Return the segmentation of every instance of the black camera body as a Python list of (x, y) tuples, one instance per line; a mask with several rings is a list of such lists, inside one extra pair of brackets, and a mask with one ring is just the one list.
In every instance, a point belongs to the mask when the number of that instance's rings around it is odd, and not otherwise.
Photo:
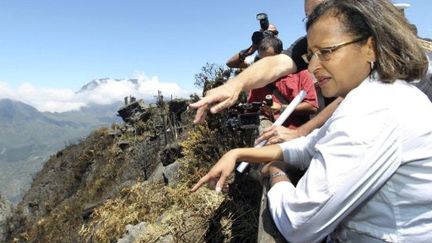
[(240, 103), (233, 107), (228, 110), (228, 117), (225, 121), (225, 127), (231, 128), (233, 130), (242, 130), (257, 129), (260, 123), (259, 114), (260, 116), (260, 110), (263, 105), (263, 102), (251, 102), (249, 103)]
[(268, 17), (266, 13), (258, 13), (256, 16), (257, 20), (259, 21), (261, 30), (260, 31), (256, 31), (253, 33), (251, 38), (252, 42), (255, 46), (259, 46), (260, 42), (266, 37), (274, 37), (274, 33), (273, 32), (268, 30), (269, 26), (269, 22)]
[(261, 30), (267, 30), (269, 26), (269, 22), (268, 17), (266, 13), (258, 13), (256, 16), (257, 20), (259, 20), (261, 28)]

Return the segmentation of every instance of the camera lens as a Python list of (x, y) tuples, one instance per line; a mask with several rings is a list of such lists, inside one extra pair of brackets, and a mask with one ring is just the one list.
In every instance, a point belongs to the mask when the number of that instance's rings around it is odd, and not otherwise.
[(259, 20), (260, 21), (260, 25), (262, 30), (267, 30), (269, 26), (269, 24), (268, 17), (266, 13), (258, 13), (256, 17), (258, 21)]
[(256, 19), (259, 20), (263, 20), (268, 18), (267, 14), (265, 13), (259, 13), (256, 15)]

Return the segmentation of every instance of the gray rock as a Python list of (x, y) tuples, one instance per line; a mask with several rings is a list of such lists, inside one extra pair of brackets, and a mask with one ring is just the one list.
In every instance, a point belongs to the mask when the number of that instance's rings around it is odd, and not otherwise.
[(178, 172), (180, 167), (180, 163), (176, 161), (176, 162), (173, 163), (165, 167), (163, 175), (164, 175), (165, 182), (170, 186), (175, 186), (179, 183), (180, 179), (179, 174)]
[[(126, 232), (123, 236), (123, 237), (118, 240), (117, 243), (133, 243), (138, 242), (138, 241), (142, 235), (146, 233), (147, 228), (145, 222), (142, 222), (136, 225), (130, 225), (130, 224), (126, 226)], [(159, 243), (171, 243), (175, 242), (173, 236), (169, 234), (167, 235), (162, 236), (156, 241)]]
[(151, 175), (148, 179), (148, 181), (152, 182), (156, 182), (163, 181), (164, 179), (164, 169), (165, 169), (161, 162), (159, 163)]
[(146, 226), (145, 222), (142, 222), (136, 225), (129, 225), (131, 224), (126, 225), (126, 232), (123, 236), (123, 237), (118, 240), (117, 243), (131, 243), (135, 242), (142, 233), (146, 230)]

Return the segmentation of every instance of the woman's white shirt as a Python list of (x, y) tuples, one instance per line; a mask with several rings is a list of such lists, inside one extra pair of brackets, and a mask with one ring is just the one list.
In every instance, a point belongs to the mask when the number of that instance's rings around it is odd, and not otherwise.
[(315, 242), (333, 232), (334, 237), (342, 241), (361, 242), (432, 242), (432, 104), (424, 94), (413, 86), (403, 81), (387, 84), (375, 80), (367, 79), (348, 94), (330, 119), (319, 129), (307, 136), (281, 144), (285, 162), (300, 168), (309, 168), (295, 188), (290, 182), (280, 182), (274, 185), (268, 193), (270, 211), (277, 226), (287, 240), (291, 242)]

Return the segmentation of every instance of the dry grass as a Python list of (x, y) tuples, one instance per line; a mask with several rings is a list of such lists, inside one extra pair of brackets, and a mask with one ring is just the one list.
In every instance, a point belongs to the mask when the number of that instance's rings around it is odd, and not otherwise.
[(257, 221), (256, 212), (244, 199), (237, 201), (237, 197), (229, 194), (241, 195), (238, 186), (233, 185), (227, 194), (218, 194), (211, 190), (203, 188), (194, 193), (190, 192), (191, 185), (207, 172), (217, 158), (228, 149), (229, 142), (225, 147), (221, 146), (220, 134), (207, 128), (207, 126), (200, 125), (191, 130), (181, 143), (184, 157), (180, 160), (181, 166), (179, 173), (182, 180), (176, 188), (167, 187), (162, 184), (144, 182), (140, 182), (122, 191), (120, 197), (110, 200), (93, 212), (91, 220), (81, 227), (80, 234), (86, 242), (108, 242), (121, 238), (125, 230), (126, 225), (130, 224), (135, 225), (144, 221), (147, 229), (138, 237), (137, 242), (157, 242), (163, 239), (169, 239), (174, 242), (189, 242), (230, 241), (234, 239), (255, 239)]
[[(144, 136), (134, 137), (124, 134), (119, 139), (131, 141), (131, 149), (124, 152), (116, 146), (117, 139), (109, 139), (108, 130), (99, 130), (87, 139), (79, 146), (73, 146), (52, 160), (53, 166), (62, 163), (69, 165), (68, 172), (61, 177), (62, 185), (57, 189), (68, 190), (73, 189), (73, 194), (66, 198), (63, 196), (49, 203), (50, 212), (37, 218), (35, 222), (28, 221), (25, 226), (13, 236), (25, 242), (115, 242), (124, 235), (127, 224), (135, 225), (145, 221), (146, 230), (137, 237), (136, 242), (158, 242), (163, 240), (167, 242), (253, 242), (256, 238), (257, 213), (255, 207), (257, 201), (245, 192), (254, 187), (240, 179), (231, 178), (232, 184), (224, 194), (217, 194), (205, 187), (194, 193), (190, 193), (190, 188), (200, 177), (204, 175), (219, 157), (231, 147), (239, 146), (234, 135), (216, 130), (210, 130), (206, 125), (200, 125), (189, 131), (181, 142), (184, 157), (179, 160), (181, 166), (179, 170), (181, 181), (174, 189), (163, 184), (138, 181), (117, 191), (127, 168), (137, 168), (132, 155), (133, 151), (146, 148), (146, 146), (138, 146), (145, 141)], [(84, 212), (89, 204), (95, 206), (90, 215)], [(39, 184), (44, 183), (43, 179)]]
[(146, 229), (139, 237), (138, 242), (157, 242), (163, 239), (175, 242), (228, 242), (232, 241), (251, 242), (256, 241), (256, 235), (257, 229), (259, 197), (260, 188), (246, 177), (237, 178), (231, 177), (232, 184), (224, 194), (217, 194), (212, 190), (203, 188), (194, 193), (189, 192), (192, 184), (205, 174), (218, 158), (232, 146), (236, 143), (234, 136), (229, 136), (216, 130), (210, 130), (206, 125), (200, 125), (189, 131), (186, 137), (181, 143), (184, 157), (180, 160), (181, 166), (179, 171), (181, 182), (176, 188), (167, 187), (162, 184), (140, 182), (130, 188), (123, 190), (120, 197), (109, 201), (95, 210), (90, 221), (83, 225), (80, 232), (85, 241), (107, 242), (118, 239), (123, 235), (126, 225), (130, 224), (134, 225), (145, 221)]
[(146, 232), (140, 238), (140, 242), (155, 242), (161, 237), (167, 235), (171, 235), (178, 241), (182, 241), (186, 239), (196, 239), (197, 236), (202, 239), (207, 229), (207, 219), (211, 217), (223, 200), (223, 196), (217, 194), (209, 190), (201, 190), (200, 192), (191, 194), (190, 188), (186, 187), (173, 188), (167, 187), (162, 184), (154, 183), (139, 182), (135, 185), (122, 191), (120, 197), (109, 201), (102, 206), (96, 209), (93, 213), (91, 221), (81, 228), (80, 233), (86, 242), (108, 242), (120, 238), (124, 232), (126, 224), (137, 224), (145, 221), (148, 225)]

